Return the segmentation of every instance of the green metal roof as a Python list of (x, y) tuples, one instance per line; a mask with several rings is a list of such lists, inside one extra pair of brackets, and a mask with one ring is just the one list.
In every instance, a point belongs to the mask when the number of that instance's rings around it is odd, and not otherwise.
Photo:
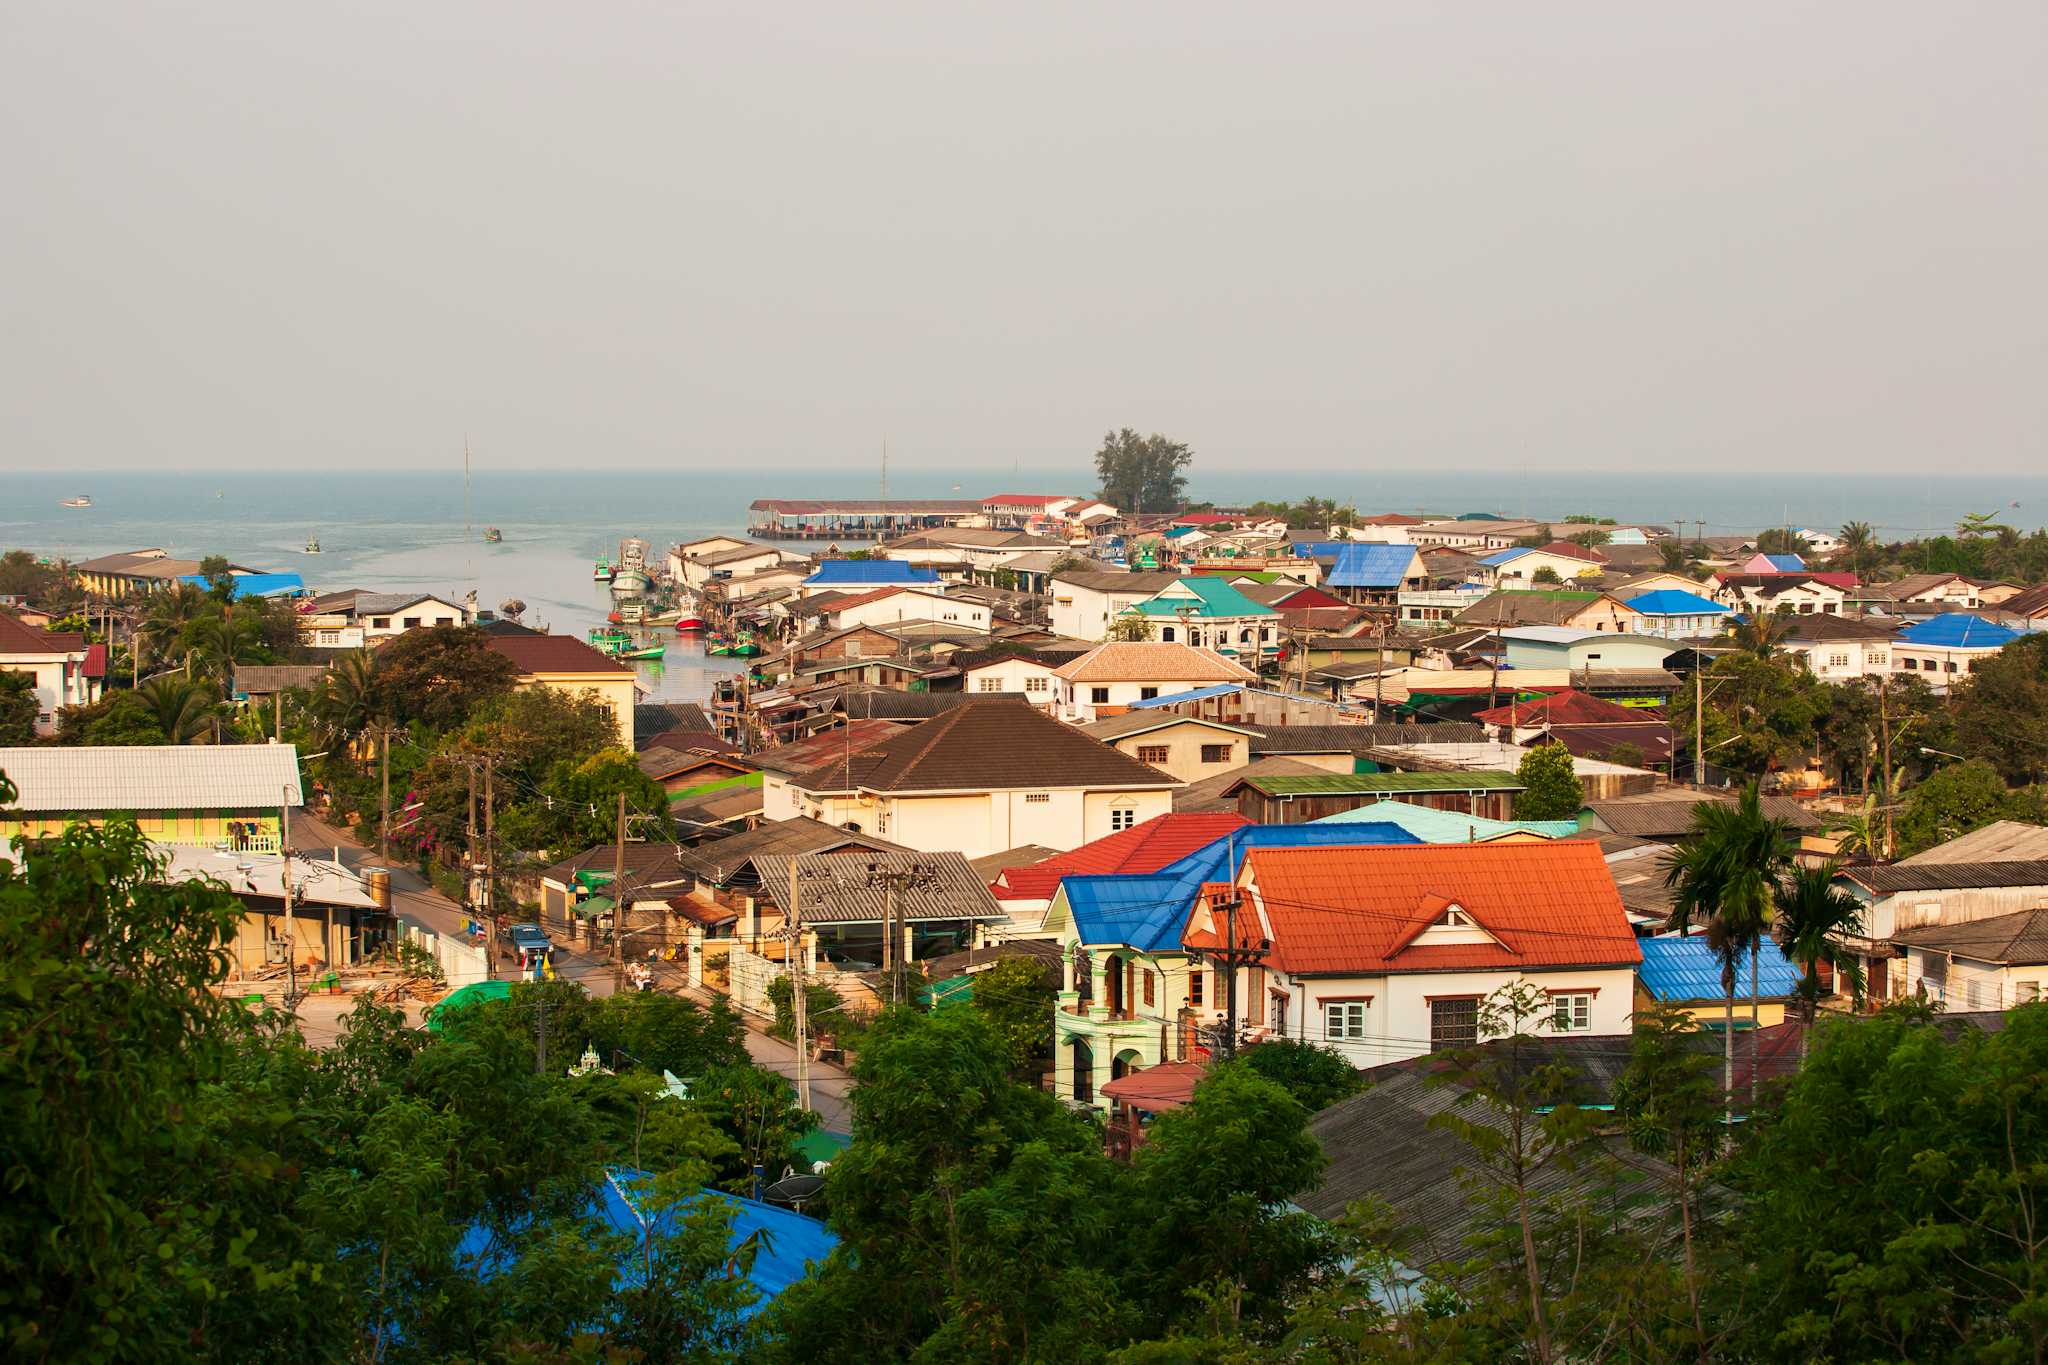
[(1173, 618), (1183, 609), (1198, 617), (1278, 617), (1277, 612), (1254, 601), (1220, 578), (1197, 576), (1178, 579), (1172, 596), (1157, 596), (1135, 604), (1132, 610), (1149, 617)]
[(759, 772), (739, 774), (681, 789), (671, 793), (668, 798), (671, 803), (732, 789), (763, 786), (764, 773)]
[(1353, 774), (1315, 774), (1253, 777), (1245, 779), (1246, 784), (1266, 795), (1277, 796), (1435, 791), (1522, 790), (1522, 785), (1516, 775), (1503, 771), (1482, 770), (1450, 772), (1392, 772)]

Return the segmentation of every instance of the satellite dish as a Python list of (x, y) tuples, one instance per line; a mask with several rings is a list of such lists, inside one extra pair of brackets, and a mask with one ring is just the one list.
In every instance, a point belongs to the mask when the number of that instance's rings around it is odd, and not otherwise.
[(768, 1202), (799, 1209), (806, 1200), (816, 1198), (822, 1191), (825, 1181), (823, 1176), (812, 1174), (798, 1174), (787, 1176), (764, 1187), (760, 1196)]

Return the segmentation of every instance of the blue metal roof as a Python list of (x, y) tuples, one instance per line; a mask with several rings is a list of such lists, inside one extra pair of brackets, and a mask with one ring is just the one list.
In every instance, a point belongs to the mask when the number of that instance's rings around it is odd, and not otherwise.
[(826, 560), (819, 562), (813, 574), (804, 580), (806, 585), (831, 585), (835, 584), (864, 585), (929, 584), (938, 582), (937, 571), (929, 566), (913, 565), (901, 560)]
[(1416, 553), (1412, 545), (1358, 543), (1345, 546), (1339, 553), (1328, 581), (1329, 586), (1344, 588), (1399, 588)]
[(1246, 853), (1252, 848), (1412, 844), (1424, 842), (1397, 825), (1377, 822), (1342, 825), (1316, 823), (1244, 826), (1152, 874), (1068, 876), (1059, 884), (1082, 944), (1127, 946), (1146, 952), (1176, 951), (1189, 909), (1204, 882), (1234, 881)]
[(1499, 566), (1510, 562), (1535, 551), (1527, 547), (1513, 547), (1481, 558), (1479, 562), (1489, 566)]
[(1665, 589), (1645, 593), (1626, 600), (1626, 605), (1639, 612), (1648, 615), (1687, 615), (1726, 614), (1730, 608), (1697, 594), (1678, 589)]
[[(735, 1316), (742, 1321), (754, 1316), (805, 1273), (807, 1262), (824, 1260), (840, 1240), (824, 1223), (786, 1209), (708, 1188), (680, 1208), (649, 1214), (636, 1208), (634, 1183), (644, 1178), (640, 1171), (610, 1170), (593, 1192), (589, 1213), (611, 1225), (611, 1230), (632, 1239), (634, 1246), (619, 1261), (619, 1281), (634, 1284), (641, 1278), (640, 1249), (650, 1232), (666, 1234), (678, 1216), (706, 1201), (724, 1204), (733, 1214), (727, 1244), (736, 1252), (747, 1239), (759, 1233), (758, 1252), (746, 1277), (760, 1296)], [(495, 1246), (492, 1232), (479, 1223), (466, 1230), (457, 1247), (458, 1263), (485, 1278), (505, 1268), (510, 1260)]]
[[(306, 589), (301, 575), (295, 572), (278, 573), (253, 573), (233, 575), (230, 579), (230, 597), (267, 597), (302, 592)], [(202, 574), (182, 575), (177, 581), (209, 589), (212, 582)]]
[(1770, 554), (1762, 556), (1775, 572), (1790, 573), (1804, 572), (1807, 567), (1802, 557), (1796, 554)]
[(1945, 613), (1915, 624), (1900, 632), (1899, 642), (1932, 647), (1969, 648), (1999, 648), (2020, 638), (2020, 634), (2009, 628), (1968, 613)]
[(1197, 701), (1239, 693), (1243, 690), (1243, 684), (1223, 683), (1174, 694), (1130, 703), (1131, 709), (1146, 709), (1163, 707), (1185, 702)]
[(1290, 546), (1296, 558), (1326, 558), (1339, 556), (1345, 549), (1357, 543), (1347, 540), (1296, 541)]
[[(1721, 963), (1703, 935), (1654, 937), (1638, 940), (1644, 958), (1637, 971), (1642, 985), (1652, 996), (1668, 1002), (1724, 999)], [(1758, 967), (1762, 999), (1776, 999), (1791, 995), (1796, 989), (1801, 975), (1775, 942), (1766, 937), (1759, 946)], [(1745, 951), (1738, 965), (1736, 992), (1739, 1000), (1750, 995), (1750, 961)]]

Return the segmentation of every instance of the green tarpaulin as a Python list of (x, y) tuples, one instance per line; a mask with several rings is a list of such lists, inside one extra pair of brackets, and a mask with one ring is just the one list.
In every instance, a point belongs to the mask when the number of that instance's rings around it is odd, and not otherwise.
[(442, 1031), (444, 1018), (447, 1014), (488, 1000), (509, 998), (511, 982), (499, 980), (491, 980), (471, 984), (458, 988), (433, 1007), (428, 1013), (427, 1026), (430, 1031)]

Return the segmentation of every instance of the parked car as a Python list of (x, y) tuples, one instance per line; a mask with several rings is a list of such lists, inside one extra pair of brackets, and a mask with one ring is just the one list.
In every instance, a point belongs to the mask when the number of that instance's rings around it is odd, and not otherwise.
[(512, 924), (502, 938), (506, 956), (516, 957), (521, 976), (533, 973), (542, 963), (552, 963), (554, 956), (554, 945), (544, 929), (537, 923)]

